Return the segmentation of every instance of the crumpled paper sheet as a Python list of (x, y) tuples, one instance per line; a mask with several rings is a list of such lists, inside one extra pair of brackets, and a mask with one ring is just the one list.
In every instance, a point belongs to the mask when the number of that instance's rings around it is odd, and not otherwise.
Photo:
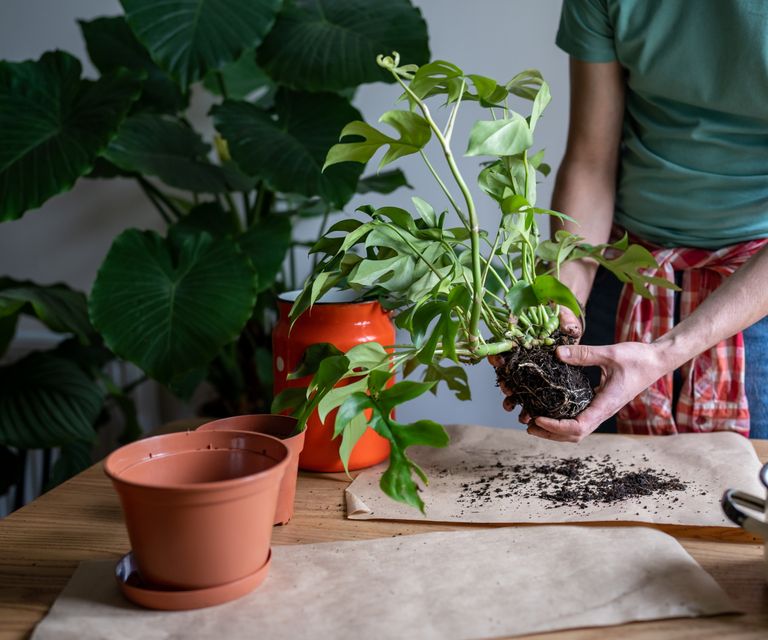
[(114, 561), (92, 561), (82, 563), (46, 618), (36, 629), (32, 640), (143, 639), (196, 638), (293, 640), (307, 638), (343, 640), (412, 638), (450, 640), (503, 637), (571, 628), (615, 625), (632, 621), (713, 615), (736, 610), (726, 594), (671, 536), (649, 528), (596, 528), (549, 526), (433, 533), (362, 541), (274, 547), (271, 574), (259, 589), (237, 601), (202, 610), (182, 612), (157, 612), (140, 609), (123, 600), (114, 581)]
[[(391, 500), (378, 487), (387, 463), (361, 472), (346, 490), (347, 517), (351, 519), (383, 519), (478, 523), (551, 523), (623, 521), (681, 525), (735, 527), (723, 514), (719, 500), (727, 488), (737, 488), (761, 496), (765, 491), (758, 479), (761, 464), (750, 442), (738, 434), (726, 432), (634, 437), (609, 434), (593, 434), (578, 444), (552, 442), (528, 435), (525, 431), (466, 425), (447, 425), (452, 443), (445, 449), (421, 447), (410, 449), (409, 456), (423, 468), (430, 481), (421, 494), (426, 506), (426, 517), (413, 508)], [(493, 474), (497, 463), (504, 465), (545, 462), (545, 458), (582, 457), (593, 456), (599, 461), (606, 454), (626, 464), (634, 463), (637, 471), (648, 467), (674, 474), (689, 486), (685, 490), (658, 497), (649, 496), (612, 504), (588, 504), (586, 508), (564, 507), (538, 497), (504, 496), (504, 490), (486, 502), (468, 500), (465, 485), (471, 486), (483, 475)]]

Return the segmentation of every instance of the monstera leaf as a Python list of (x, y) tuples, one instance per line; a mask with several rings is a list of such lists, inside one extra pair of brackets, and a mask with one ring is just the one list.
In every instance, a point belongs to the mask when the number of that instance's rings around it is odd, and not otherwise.
[(97, 18), (91, 21), (80, 21), (80, 26), (90, 59), (96, 68), (102, 73), (109, 73), (121, 68), (146, 73), (141, 96), (135, 105), (135, 109), (174, 113), (186, 108), (189, 97), (181, 91), (169, 74), (158, 67), (152, 60), (148, 52), (138, 41), (122, 16)]
[(267, 112), (250, 103), (238, 101), (226, 101), (212, 110), (216, 128), (227, 141), (232, 157), (246, 173), (262, 178), (272, 190), (309, 196), (318, 195), (334, 207), (341, 208), (353, 195), (363, 167), (356, 163), (344, 163), (323, 173), (322, 169), (327, 151), (337, 141), (339, 133), (347, 122), (358, 119), (361, 115), (343, 98), (334, 94), (308, 94), (282, 90), (277, 94), (275, 105), (277, 118), (273, 119)]
[(0, 192), (0, 221), (16, 219), (29, 209), (38, 207), (51, 197), (71, 188), (79, 177), (89, 172), (98, 156), (114, 134), (128, 109), (141, 92), (141, 78), (123, 69), (106, 75), (95, 82), (81, 79), (81, 66), (78, 60), (67, 53), (57, 51), (44, 54), (39, 60), (16, 63), (0, 62)]
[(65, 359), (45, 353), (33, 353), (9, 365), (0, 367), (0, 443), (22, 449), (45, 448), (58, 446), (77, 441), (92, 441), (94, 437), (93, 424), (102, 407), (103, 395), (98, 386), (86, 376), (76, 364)]
[(377, 55), (398, 51), (404, 63), (423, 64), (429, 61), (427, 28), (419, 10), (407, 0), (390, 0), (379, 2), (367, 0), (294, 0), (286, 3), (275, 24), (258, 51), (258, 60), (261, 67), (278, 83), (297, 89), (313, 91), (335, 91), (365, 83), (379, 81), (393, 81), (392, 76), (378, 67), (375, 60)]
[(92, 321), (114, 353), (136, 364), (154, 378), (167, 383), (180, 375), (208, 364), (221, 347), (236, 339), (250, 316), (255, 302), (256, 278), (250, 262), (231, 239), (224, 237), (214, 238), (206, 233), (184, 235), (167, 240), (154, 233), (128, 229), (116, 238), (97, 276), (90, 299), (90, 312)]
[(202, 78), (209, 69), (219, 69), (238, 58), (243, 51), (257, 46), (274, 22), (281, 0), (175, 0), (160, 2), (156, 0), (121, 0), (129, 27), (149, 51), (153, 59), (176, 78), (184, 91), (192, 83)]
[(137, 114), (126, 119), (104, 154), (105, 158), (124, 171), (156, 176), (168, 185), (189, 191), (213, 193), (228, 190), (226, 175), (221, 168), (208, 162), (206, 155), (209, 149), (196, 132), (175, 119), (153, 114)]

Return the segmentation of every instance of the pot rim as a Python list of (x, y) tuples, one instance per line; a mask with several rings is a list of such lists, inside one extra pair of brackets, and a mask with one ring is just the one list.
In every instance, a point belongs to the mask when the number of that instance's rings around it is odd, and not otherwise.
[[(316, 301), (312, 306), (323, 305), (331, 306), (360, 305), (378, 303), (378, 299), (360, 299), (361, 296), (366, 294), (359, 294), (351, 290), (344, 290), (337, 288), (332, 288), (325, 294), (324, 299)], [(301, 289), (281, 292), (277, 297), (278, 301), (285, 304), (293, 304), (301, 293)]]
[(291, 422), (294, 428), (298, 423), (298, 419), (292, 416), (277, 414), (242, 414), (244, 415), (233, 416), (225, 418), (220, 418), (201, 424), (194, 431), (228, 431), (240, 433), (261, 433), (277, 439), (284, 442), (300, 437), (306, 433), (306, 427), (300, 431), (286, 437), (275, 436), (271, 434), (236, 426), (218, 426), (230, 421), (249, 418), (266, 417), (274, 418), (284, 422)]
[[(103, 462), (104, 473), (116, 484), (124, 486), (155, 491), (205, 493), (236, 488), (247, 485), (258, 479), (280, 470), (280, 479), (284, 476), (291, 457), (288, 447), (278, 438), (261, 433), (242, 431), (218, 431), (214, 430), (200, 431), (193, 431), (157, 435), (130, 443), (112, 452)], [(276, 464), (257, 472), (230, 479), (196, 483), (163, 484), (161, 485), (124, 479), (121, 474), (128, 469), (152, 459), (161, 459), (181, 453), (208, 450), (204, 447), (197, 447), (171, 453), (160, 453), (149, 456), (145, 455), (128, 465), (119, 472), (112, 468), (118, 453), (132, 446), (198, 434), (211, 437), (222, 437), (216, 434), (236, 433), (239, 437), (252, 440), (267, 439), (278, 443), (283, 457), (277, 461), (271, 456), (267, 456)], [(234, 447), (230, 446), (217, 449), (231, 451), (244, 450), (259, 451), (245, 447)]]

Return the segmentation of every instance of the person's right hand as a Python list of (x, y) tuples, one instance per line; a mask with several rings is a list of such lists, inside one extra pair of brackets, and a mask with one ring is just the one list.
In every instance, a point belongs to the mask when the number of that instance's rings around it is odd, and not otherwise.
[(592, 401), (584, 411), (572, 419), (557, 420), (546, 417), (537, 417), (528, 427), (528, 434), (551, 440), (566, 442), (578, 442), (593, 431), (604, 421), (613, 415), (645, 389), (668, 371), (659, 345), (636, 342), (625, 342), (604, 346), (592, 346), (578, 345), (558, 347), (557, 354), (560, 360), (574, 366), (599, 366), (602, 372), (601, 382)]

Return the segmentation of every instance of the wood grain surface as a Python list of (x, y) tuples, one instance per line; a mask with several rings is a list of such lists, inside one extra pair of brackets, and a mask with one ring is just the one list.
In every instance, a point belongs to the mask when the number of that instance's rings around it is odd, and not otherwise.
[[(26, 638), (49, 609), (80, 561), (88, 559), (118, 558), (130, 549), (117, 498), (98, 464), (0, 521), (0, 640)], [(688, 527), (659, 527), (675, 536), (694, 558), (707, 570), (746, 613), (716, 617), (639, 623), (606, 628), (576, 630), (524, 637), (550, 640), (595, 638), (641, 640), (654, 638), (717, 639), (768, 639), (768, 586), (764, 580), (763, 545), (739, 529)], [(349, 481), (343, 474), (303, 474), (299, 478), (295, 518), (287, 525), (275, 528), (273, 544), (295, 544), (340, 540), (355, 540), (459, 529), (467, 526), (484, 527), (489, 525), (446, 525), (380, 521), (352, 521), (345, 519), (343, 493)], [(753, 441), (762, 462), (768, 461), (768, 441)]]

